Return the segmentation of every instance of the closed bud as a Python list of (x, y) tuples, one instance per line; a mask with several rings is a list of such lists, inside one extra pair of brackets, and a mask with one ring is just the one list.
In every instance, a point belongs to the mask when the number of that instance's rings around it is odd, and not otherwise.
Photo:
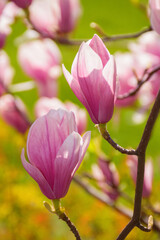
[(29, 162), (25, 160), (24, 148), (21, 155), (22, 162), (25, 169), (38, 184), (42, 192), (47, 198), (52, 199), (59, 199), (64, 197), (67, 193), (72, 179), (76, 171), (80, 165), (89, 144), (90, 138), (90, 132), (86, 132), (82, 137), (78, 134), (74, 114), (64, 110), (60, 109), (58, 110), (51, 110), (48, 114), (41, 117), (36, 120), (31, 127), (29, 131), (27, 142), (27, 153)]
[(96, 35), (89, 41), (87, 43), (83, 42), (72, 64), (71, 75), (63, 65), (63, 72), (65, 77), (74, 93), (81, 102), (86, 108), (94, 124), (107, 123), (111, 118), (113, 114), (114, 104), (116, 97), (115, 93), (116, 91), (116, 68), (115, 61), (112, 55), (108, 51), (100, 38)]

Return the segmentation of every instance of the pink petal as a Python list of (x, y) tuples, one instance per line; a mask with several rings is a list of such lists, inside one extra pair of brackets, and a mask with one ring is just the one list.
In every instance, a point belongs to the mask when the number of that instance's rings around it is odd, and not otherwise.
[(25, 169), (34, 180), (38, 183), (40, 188), (42, 192), (47, 198), (51, 199), (55, 199), (55, 196), (50, 186), (45, 178), (39, 169), (34, 166), (28, 162), (26, 161), (24, 153), (24, 149), (23, 148), (21, 155), (21, 157), (22, 163)]
[(91, 136), (91, 132), (89, 131), (85, 133), (82, 137), (83, 142), (82, 145), (82, 150), (80, 158), (80, 161), (82, 161), (86, 152), (89, 145)]
[(109, 60), (104, 68), (102, 73), (104, 77), (108, 83), (110, 87), (113, 94), (115, 94), (116, 88), (116, 80), (117, 76), (116, 65), (114, 57), (111, 55)]
[(73, 78), (73, 77), (68, 71), (65, 67), (66, 66), (62, 65), (62, 69), (65, 77), (72, 90), (81, 103), (85, 106), (90, 113), (90, 116), (93, 116), (91, 117), (94, 121), (95, 123), (96, 121), (96, 120), (92, 113), (92, 112), (88, 103), (82, 91), (78, 81), (77, 78)]
[(74, 170), (79, 161), (80, 154), (81, 150), (81, 141), (82, 141), (81, 137), (78, 133), (74, 132), (72, 134), (68, 136), (59, 150), (59, 152), (58, 152), (54, 163), (55, 173), (54, 192), (56, 196), (57, 199), (64, 197), (68, 190), (70, 183), (72, 179)]
[(103, 64), (104, 67), (110, 58), (110, 54), (106, 47), (105, 46), (103, 42), (99, 36), (95, 34), (89, 43), (89, 45), (99, 56), (100, 57)]
[[(27, 153), (29, 160), (30, 161), (32, 165), (36, 166), (43, 174), (50, 185), (51, 186), (53, 186), (54, 176), (54, 169), (53, 162), (60, 147), (63, 141), (61, 134), (61, 130), (58, 124), (57, 125), (54, 118), (50, 116), (51, 114), (52, 113), (48, 113), (48, 114), (44, 116), (37, 119), (31, 127), (28, 135), (27, 146)], [(51, 110), (51, 111), (55, 112), (57, 111)]]
[(93, 51), (91, 47), (87, 44), (83, 42), (80, 47), (78, 54), (78, 65), (77, 67), (78, 77), (82, 78), (85, 77), (89, 76), (92, 71), (96, 69), (97, 70), (102, 70), (103, 67), (101, 59), (97, 53)]

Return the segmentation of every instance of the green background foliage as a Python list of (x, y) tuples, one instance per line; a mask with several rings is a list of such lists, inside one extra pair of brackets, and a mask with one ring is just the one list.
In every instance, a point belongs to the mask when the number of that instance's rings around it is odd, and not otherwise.
[[(22, 136), (0, 119), (0, 223), (0, 239), (11, 240), (53, 240), (72, 240), (74, 238), (64, 223), (58, 220), (57, 216), (52, 215), (43, 207), (43, 201), (48, 199), (43, 196), (34, 180), (29, 176), (22, 166), (20, 158), (20, 154), (22, 149), (25, 145), (27, 135)], [(111, 35), (135, 32), (142, 30), (144, 27), (149, 26), (149, 20), (143, 11), (129, 0), (81, 0), (83, 10), (83, 14), (75, 31), (71, 34), (71, 38), (82, 39), (91, 39), (95, 31), (89, 27), (91, 22), (96, 22), (104, 29), (105, 33)], [(127, 223), (128, 219), (92, 197), (88, 195), (73, 182), (66, 197), (62, 201), (68, 215), (78, 228), (83, 240), (101, 240), (105, 239), (114, 240)], [(116, 109), (112, 120), (108, 125), (111, 136), (121, 145), (125, 147), (136, 147), (141, 137), (145, 122), (135, 125), (132, 119), (135, 109), (135, 105), (132, 108)], [(84, 161), (83, 165), (78, 172), (90, 171), (90, 167), (96, 160), (94, 149), (94, 144), (97, 139), (101, 140), (102, 149), (112, 160), (117, 165), (120, 175), (121, 185), (125, 192), (133, 198), (135, 187), (129, 175), (129, 171), (126, 166), (125, 157), (114, 151), (99, 135), (98, 131), (89, 119), (88, 129), (92, 131), (92, 140)], [(26, 29), (22, 19), (17, 19), (16, 24), (14, 24), (12, 34), (8, 37), (5, 49), (10, 57), (12, 66), (16, 69), (13, 83), (24, 82), (30, 80), (23, 72), (20, 67), (17, 60), (17, 52), (18, 44), (16, 39), (20, 37)], [(147, 151), (147, 157), (152, 156), (154, 163), (154, 175), (153, 192), (150, 201), (155, 203), (160, 201), (159, 189), (160, 185), (160, 159), (159, 142), (160, 120), (158, 120), (155, 127), (154, 132)], [(25, 102), (31, 120), (35, 120), (34, 111), (34, 107), (35, 103), (38, 98), (37, 89), (16, 94)], [(70, 100), (82, 106), (75, 97), (68, 85), (63, 75), (58, 79), (59, 89), (59, 98), (63, 101)], [(79, 46), (67, 46), (59, 44), (65, 66), (69, 71), (73, 60)], [(137, 240), (146, 239), (158, 240), (159, 236), (156, 232), (146, 233), (142, 232), (138, 229), (134, 229), (134, 231), (128, 236), (127, 240)], [(128, 41), (120, 41), (113, 43), (105, 43), (112, 54), (116, 51), (123, 51), (127, 50)], [(148, 1), (140, 1), (146, 5)], [(129, 204), (131, 208), (134, 206)]]

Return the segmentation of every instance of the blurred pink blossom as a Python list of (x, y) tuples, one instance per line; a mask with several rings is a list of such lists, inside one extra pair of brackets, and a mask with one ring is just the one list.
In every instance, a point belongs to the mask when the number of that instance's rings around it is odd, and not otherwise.
[(0, 0), (0, 16), (1, 14), (2, 13), (5, 6), (7, 2), (7, 0)]
[(29, 131), (27, 142), (27, 153), (29, 162), (25, 161), (24, 148), (21, 155), (22, 162), (25, 169), (38, 184), (42, 192), (47, 198), (52, 199), (59, 199), (64, 197), (67, 193), (72, 179), (76, 171), (80, 165), (89, 144), (90, 138), (90, 132), (86, 132), (82, 137), (77, 133), (77, 129), (74, 114), (64, 110), (61, 109), (57, 110), (51, 110), (48, 114), (41, 117), (36, 120), (31, 127)]
[(9, 57), (8, 56), (5, 52), (1, 50), (0, 55), (0, 96), (4, 93), (5, 93), (12, 80), (14, 72), (11, 66), (10, 65)]
[(39, 92), (40, 96), (53, 97), (57, 96), (57, 80), (61, 73), (61, 69), (60, 65), (61, 61), (61, 54), (57, 46), (52, 40), (48, 39), (44, 39), (42, 40), (38, 40), (30, 41), (21, 45), (19, 48), (18, 55), (19, 62), (25, 73), (30, 76), (34, 81), (35, 79)]
[(86, 112), (85, 110), (78, 107), (78, 106), (71, 102), (62, 103), (58, 98), (53, 98), (41, 97), (37, 102), (35, 106), (35, 113), (36, 117), (40, 117), (46, 114), (52, 109), (56, 110), (60, 108), (63, 109), (67, 110), (72, 111), (75, 115), (76, 122), (79, 134), (81, 135), (86, 130), (87, 124), (87, 119)]
[(6, 38), (11, 32), (11, 26), (13, 23), (17, 14), (18, 14), (18, 9), (14, 3), (8, 2), (10, 3), (6, 3), (6, 5), (2, 7), (1, 5), (0, 24), (0, 47), (1, 49), (4, 45), (6, 40)]
[(74, 29), (81, 12), (81, 8), (80, 5), (79, 0), (44, 0), (34, 0), (29, 10), (30, 10), (30, 19), (35, 28), (39, 32), (44, 36), (53, 38), (60, 34), (62, 34), (70, 32)]
[(29, 127), (30, 126), (30, 122), (28, 120), (27, 116), (26, 109), (23, 103), (20, 99), (12, 97), (14, 96), (7, 94), (1, 97), (0, 98), (0, 115), (3, 119), (7, 123), (13, 127), (18, 131), (23, 134), (24, 134)]
[(115, 201), (119, 196), (118, 185), (119, 187), (119, 175), (114, 163), (113, 163), (101, 158), (99, 158), (98, 163), (98, 165), (93, 165), (92, 168), (93, 177), (97, 180), (98, 184), (104, 193), (106, 193), (109, 198), (113, 201)]
[(19, 7), (21, 8), (25, 8), (29, 7), (29, 6), (32, 2), (34, 0), (10, 0), (13, 2)]
[[(133, 43), (129, 45), (129, 47), (131, 50), (131, 51), (140, 56), (145, 56), (146, 53), (148, 56), (143, 58), (144, 63), (146, 58), (150, 59), (150, 63), (148, 67), (150, 67), (150, 70), (148, 71), (152, 71), (153, 68), (160, 66), (160, 36), (155, 32), (149, 32), (144, 34), (139, 38), (137, 43)], [(160, 71), (158, 71), (150, 78), (147, 84), (144, 84), (143, 88), (142, 86), (142, 92), (140, 92), (139, 96), (141, 95), (143, 100), (143, 96), (148, 96), (148, 100), (149, 98), (150, 100), (146, 101), (152, 103), (156, 96), (160, 87)]]
[[(144, 180), (143, 191), (143, 196), (144, 198), (148, 198), (151, 194), (152, 189), (153, 173), (153, 166), (152, 161), (151, 159), (147, 159), (146, 163), (145, 164)], [(127, 159), (127, 165), (128, 165), (130, 169), (130, 173), (135, 184), (136, 184), (137, 172), (137, 167), (138, 161), (136, 156), (128, 156)]]
[(149, 0), (149, 10), (151, 25), (154, 30), (158, 33), (160, 34), (160, 0)]
[(72, 64), (71, 75), (63, 65), (63, 72), (65, 77), (74, 93), (81, 102), (86, 108), (92, 120), (95, 124), (108, 122), (111, 118), (113, 114), (114, 104), (116, 97), (116, 68), (115, 61), (112, 55), (111, 56), (101, 39), (97, 35), (93, 35), (95, 36), (89, 41), (87, 43), (83, 42)]

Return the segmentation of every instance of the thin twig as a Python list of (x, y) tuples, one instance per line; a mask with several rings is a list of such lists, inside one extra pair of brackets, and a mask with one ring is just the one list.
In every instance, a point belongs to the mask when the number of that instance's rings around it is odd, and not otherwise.
[(115, 149), (123, 154), (132, 155), (137, 155), (136, 151), (134, 149), (128, 150), (130, 149), (126, 149), (122, 147), (115, 142), (114, 141), (110, 136), (107, 130), (106, 129), (106, 125), (104, 124), (99, 124), (98, 127), (99, 131), (105, 140), (108, 141), (109, 144)]
[(67, 215), (63, 212), (64, 213), (62, 213), (59, 215), (58, 215), (60, 219), (66, 222), (66, 223), (69, 227), (71, 231), (75, 236), (76, 240), (81, 240), (80, 236), (78, 232), (78, 231), (75, 226), (70, 220)]
[[(106, 205), (111, 207), (117, 212), (121, 214), (129, 219), (131, 219), (133, 214), (133, 211), (128, 208), (125, 207), (121, 204), (114, 203), (110, 201), (106, 194), (103, 193), (98, 190), (94, 187), (89, 184), (88, 182), (83, 180), (80, 176), (76, 175), (73, 179), (76, 184), (77, 184), (89, 194), (93, 197), (100, 201)], [(160, 232), (160, 222), (155, 220), (154, 219), (153, 228), (154, 230), (158, 232)], [(148, 218), (144, 211), (142, 214), (141, 221), (147, 225), (148, 223)], [(141, 226), (142, 228), (142, 225)]]
[(110, 41), (110, 42), (115, 41), (127, 39), (137, 38), (141, 36), (142, 35), (147, 32), (152, 31), (152, 29), (150, 25), (148, 28), (143, 29), (143, 30), (136, 33), (123, 34), (119, 35), (115, 35), (109, 36), (107, 35), (101, 39), (105, 42)]
[[(137, 147), (136, 151), (138, 155), (138, 166), (137, 171), (136, 188), (134, 206), (133, 216), (131, 220), (127, 226), (122, 231), (117, 239), (118, 240), (124, 240), (130, 232), (135, 226), (139, 227), (141, 230), (146, 231), (146, 227), (142, 228), (142, 226), (140, 222), (141, 212), (141, 206), (143, 187), (144, 176), (145, 158), (145, 153), (150, 139), (151, 133), (155, 124), (155, 122), (158, 116), (160, 109), (160, 89), (157, 96), (153, 106), (147, 122), (140, 142), (138, 147)], [(148, 232), (152, 229), (148, 228)]]

